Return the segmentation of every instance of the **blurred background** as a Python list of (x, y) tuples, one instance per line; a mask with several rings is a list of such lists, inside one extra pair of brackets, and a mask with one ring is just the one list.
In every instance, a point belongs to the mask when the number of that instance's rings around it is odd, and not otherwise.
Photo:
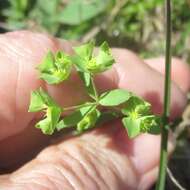
[[(111, 46), (122, 47), (136, 51), (142, 58), (164, 55), (165, 39), (164, 9), (163, 0), (0, 0), (0, 33), (16, 30), (27, 29), (34, 31), (48, 33), (58, 37), (70, 40), (84, 42), (94, 39), (98, 45), (105, 39)], [(172, 53), (176, 56), (180, 57), (188, 63), (190, 63), (190, 0), (172, 0), (173, 6), (172, 20), (173, 28)], [(174, 176), (185, 189), (190, 189), (190, 131), (186, 126), (190, 126), (190, 107), (183, 117), (186, 123), (179, 121), (179, 122), (185, 130), (181, 134), (177, 144), (177, 148), (170, 161), (169, 166)], [(174, 184), (168, 175), (167, 190), (172, 190), (179, 189)]]
[[(164, 53), (164, 15), (163, 0), (0, 0), (0, 32), (4, 32), (21, 29), (29, 29), (35, 31), (46, 32), (65, 39), (74, 40), (85, 42), (93, 38), (99, 43), (103, 40), (107, 40), (112, 46), (125, 47), (134, 50), (139, 53), (143, 57), (150, 57), (160, 55)], [(173, 54), (181, 57), (186, 60), (190, 61), (190, 0), (172, 0), (173, 4), (173, 14), (172, 18), (173, 22)]]

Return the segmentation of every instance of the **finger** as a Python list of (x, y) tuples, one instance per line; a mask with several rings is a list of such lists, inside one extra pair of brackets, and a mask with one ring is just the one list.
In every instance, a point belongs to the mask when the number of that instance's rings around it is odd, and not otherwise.
[[(185, 93), (187, 93), (190, 89), (190, 69), (189, 65), (188, 65), (181, 60), (177, 58), (172, 58), (172, 66), (171, 75), (172, 79), (179, 87)], [(165, 70), (165, 62), (164, 58), (160, 57), (161, 58), (154, 58), (146, 59), (145, 62), (146, 63), (151, 67), (161, 73), (164, 74)], [(183, 82), (186, 81), (185, 83)]]
[[(63, 189), (87, 189), (96, 190), (100, 189), (107, 190), (133, 190), (131, 189), (143, 190), (147, 189), (151, 186), (155, 179), (156, 175), (152, 172), (145, 170), (143, 171), (134, 165), (131, 159), (135, 153), (132, 146), (130, 146), (129, 141), (124, 130), (119, 123), (115, 123), (102, 129), (98, 129), (79, 137), (72, 138), (64, 142), (59, 143), (47, 148), (43, 151), (31, 162), (12, 174), (0, 179), (2, 189), (9, 190), (18, 188), (19, 190), (30, 189), (41, 190), (47, 187), (54, 190)], [(144, 151), (157, 151), (158, 142), (151, 144), (148, 140), (150, 136), (146, 136), (146, 141), (149, 145), (144, 147)], [(148, 158), (147, 163), (150, 159), (146, 155), (145, 157), (140, 159)]]

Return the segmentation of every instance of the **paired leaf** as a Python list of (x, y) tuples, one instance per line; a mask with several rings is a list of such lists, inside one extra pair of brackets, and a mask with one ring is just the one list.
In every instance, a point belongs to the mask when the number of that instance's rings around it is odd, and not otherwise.
[(99, 99), (99, 101), (100, 105), (105, 106), (117, 106), (121, 104), (126, 102), (130, 98), (132, 94), (126, 90), (122, 89), (117, 89), (113, 90), (106, 92), (102, 94), (101, 95)]
[(61, 113), (61, 109), (58, 107), (48, 107), (46, 113), (46, 118), (38, 122), (35, 126), (37, 128), (41, 129), (43, 133), (49, 135), (53, 134), (53, 133), (55, 130), (57, 124), (60, 118)]
[(111, 67), (115, 62), (115, 61), (112, 55), (111, 54), (110, 48), (109, 47), (107, 43), (108, 42), (103, 42), (100, 47), (99, 52), (97, 56), (89, 60), (87, 64), (87, 70), (88, 68), (89, 72), (94, 73), (98, 73), (103, 72), (111, 68)]
[(42, 111), (42, 110), (46, 112), (45, 117), (46, 118), (40, 121), (36, 124), (36, 128), (40, 128), (44, 134), (48, 134), (49, 135), (53, 133), (60, 118), (60, 117), (62, 110), (50, 96), (41, 88), (39, 90), (33, 91), (31, 95), (31, 99), (29, 108), (29, 112), (33, 112)]
[(161, 130), (161, 121), (160, 117), (153, 115), (147, 115), (149, 116), (145, 116), (140, 118), (141, 122), (141, 132), (147, 132), (151, 134), (160, 134)]
[(147, 116), (141, 117), (137, 119), (132, 117), (126, 117), (122, 119), (123, 124), (126, 129), (127, 129), (128, 135), (130, 138), (134, 138), (135, 137), (141, 133), (147, 133), (156, 134), (160, 134), (160, 125), (161, 125), (159, 117), (153, 115), (149, 115)]
[(37, 67), (40, 72), (40, 78), (44, 80), (49, 84), (58, 84), (67, 79), (68, 79), (69, 76), (71, 72), (72, 66), (72, 64), (69, 56), (64, 53), (60, 51), (58, 51), (54, 58), (54, 56), (52, 52), (49, 52), (41, 64)]
[(92, 110), (92, 106), (87, 106), (83, 105), (85, 106), (80, 109), (75, 111), (70, 115), (66, 116), (58, 123), (56, 127), (58, 131), (64, 128), (67, 128), (76, 126), (83, 118), (90, 110), (91, 108)]
[(161, 123), (160, 121), (160, 117), (156, 116), (151, 114), (151, 105), (147, 102), (140, 98), (136, 96), (131, 96), (127, 102), (125, 104), (123, 110), (122, 108), (122, 113), (128, 117), (123, 118), (123, 123), (128, 132), (129, 137), (132, 138), (140, 134), (140, 133), (144, 133), (159, 134), (160, 132), (160, 127)]
[(115, 61), (112, 55), (109, 47), (107, 43), (105, 42), (101, 44), (98, 55), (95, 57), (93, 57), (93, 56), (94, 43), (92, 42), (88, 43), (78, 47), (75, 47), (74, 50), (77, 55), (78, 56), (73, 56), (72, 59), (74, 63), (79, 71), (88, 72), (92, 74), (97, 73), (103, 72), (107, 70), (113, 65)]
[(85, 131), (95, 126), (97, 120), (100, 115), (100, 114), (99, 110), (95, 109), (93, 109), (89, 111), (77, 125), (77, 131), (80, 133)]
[(126, 103), (125, 106), (122, 110), (122, 112), (124, 115), (128, 115), (129, 117), (129, 115), (139, 117), (143, 115), (147, 115), (151, 113), (151, 105), (149, 103), (142, 99), (138, 97), (133, 95), (133, 97), (132, 95)]
[(94, 42), (91, 41), (91, 42), (85, 44), (74, 48), (75, 53), (83, 59), (85, 59), (87, 61), (91, 59), (92, 57), (92, 55), (94, 47)]
[(44, 109), (45, 109), (50, 106), (53, 107), (58, 107), (57, 103), (41, 88), (38, 90), (36, 90), (31, 93), (31, 96), (29, 108), (29, 112), (35, 112), (40, 111)]
[(44, 100), (42, 95), (41, 94), (41, 90), (42, 92), (41, 88), (39, 91), (33, 91), (31, 94), (31, 98), (29, 108), (29, 112), (35, 112), (40, 111), (46, 108), (47, 108), (46, 102)]
[(48, 72), (53, 69), (55, 69), (54, 60), (54, 56), (52, 52), (50, 50), (44, 58), (41, 64), (37, 66), (37, 70), (38, 68), (40, 72)]
[(133, 138), (140, 134), (141, 130), (140, 132), (140, 120), (136, 119), (134, 119), (131, 117), (126, 117), (122, 119), (122, 122), (124, 126), (127, 130), (127, 131), (129, 138)]

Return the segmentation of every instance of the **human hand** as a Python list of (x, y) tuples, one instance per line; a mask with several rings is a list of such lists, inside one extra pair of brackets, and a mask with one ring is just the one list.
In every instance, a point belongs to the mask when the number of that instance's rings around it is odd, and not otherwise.
[[(21, 168), (8, 175), (2, 175), (0, 178), (0, 186), (2, 190), (24, 190), (28, 189), (41, 190), (51, 189), (54, 190), (62, 189), (93, 190), (118, 190), (148, 189), (154, 182), (156, 178), (159, 159), (159, 155), (160, 137), (146, 134), (139, 136), (132, 140), (128, 139), (126, 131), (121, 127), (119, 122), (115, 121), (85, 134), (77, 137), (59, 140), (56, 144), (48, 146), (44, 149), (31, 161), (27, 163)], [(26, 160), (31, 158), (42, 146), (45, 146), (53, 139), (48, 136), (43, 135), (39, 130), (33, 127), (34, 123), (41, 117), (39, 114), (27, 112), (30, 98), (30, 92), (40, 86), (44, 87), (61, 105), (68, 106), (74, 104), (86, 98), (84, 90), (80, 82), (75, 74), (72, 75), (71, 79), (62, 85), (51, 86), (38, 79), (35, 68), (49, 48), (54, 51), (61, 48), (68, 52), (72, 51), (69, 43), (65, 41), (60, 41), (43, 35), (20, 31), (20, 32), (7, 33), (0, 36), (0, 55), (1, 59), (0, 68), (0, 100), (1, 104), (0, 109), (0, 168), (13, 168)], [(163, 102), (163, 90), (164, 80), (162, 75), (163, 69), (163, 59), (155, 59), (147, 60), (147, 65), (133, 53), (123, 49), (113, 49), (113, 53), (117, 63), (112, 70), (98, 76), (96, 80), (97, 85), (100, 91), (113, 88), (122, 88), (127, 89), (143, 97), (152, 103), (154, 112), (161, 113)], [(172, 72), (174, 82), (172, 85), (172, 118), (179, 116), (184, 108), (186, 101), (185, 94), (190, 87), (190, 72), (189, 68), (178, 60), (174, 59)], [(173, 145), (170, 141), (170, 151)]]

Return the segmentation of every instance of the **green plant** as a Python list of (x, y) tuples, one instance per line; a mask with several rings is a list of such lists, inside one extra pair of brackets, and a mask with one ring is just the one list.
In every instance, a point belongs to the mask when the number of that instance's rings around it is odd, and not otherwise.
[[(39, 75), (41, 79), (45, 80), (48, 84), (55, 85), (65, 81), (70, 77), (73, 67), (76, 69), (80, 77), (91, 100), (82, 103), (82, 104), (69, 107), (61, 107), (41, 88), (32, 92), (29, 110), (31, 112), (36, 112), (41, 111), (45, 112), (45, 118), (40, 121), (36, 124), (36, 127), (41, 129), (43, 133), (50, 135), (55, 131), (59, 131), (65, 128), (71, 128), (78, 133), (82, 133), (85, 131), (112, 119), (121, 117), (123, 125), (127, 130), (129, 138), (133, 138), (141, 133), (159, 134), (160, 130), (160, 117), (156, 116), (151, 113), (151, 105), (143, 99), (124, 89), (115, 89), (99, 94), (94, 83), (94, 76), (111, 68), (115, 61), (112, 55), (109, 47), (106, 42), (102, 43), (96, 56), (93, 55), (94, 43), (92, 42), (74, 48), (75, 54), (70, 56), (61, 50), (54, 54), (51, 52), (48, 53), (41, 64), (37, 68), (39, 71)], [(68, 113), (68, 110), (70, 114), (62, 118), (62, 113)], [(106, 111), (102, 111), (102, 108), (106, 108)]]

